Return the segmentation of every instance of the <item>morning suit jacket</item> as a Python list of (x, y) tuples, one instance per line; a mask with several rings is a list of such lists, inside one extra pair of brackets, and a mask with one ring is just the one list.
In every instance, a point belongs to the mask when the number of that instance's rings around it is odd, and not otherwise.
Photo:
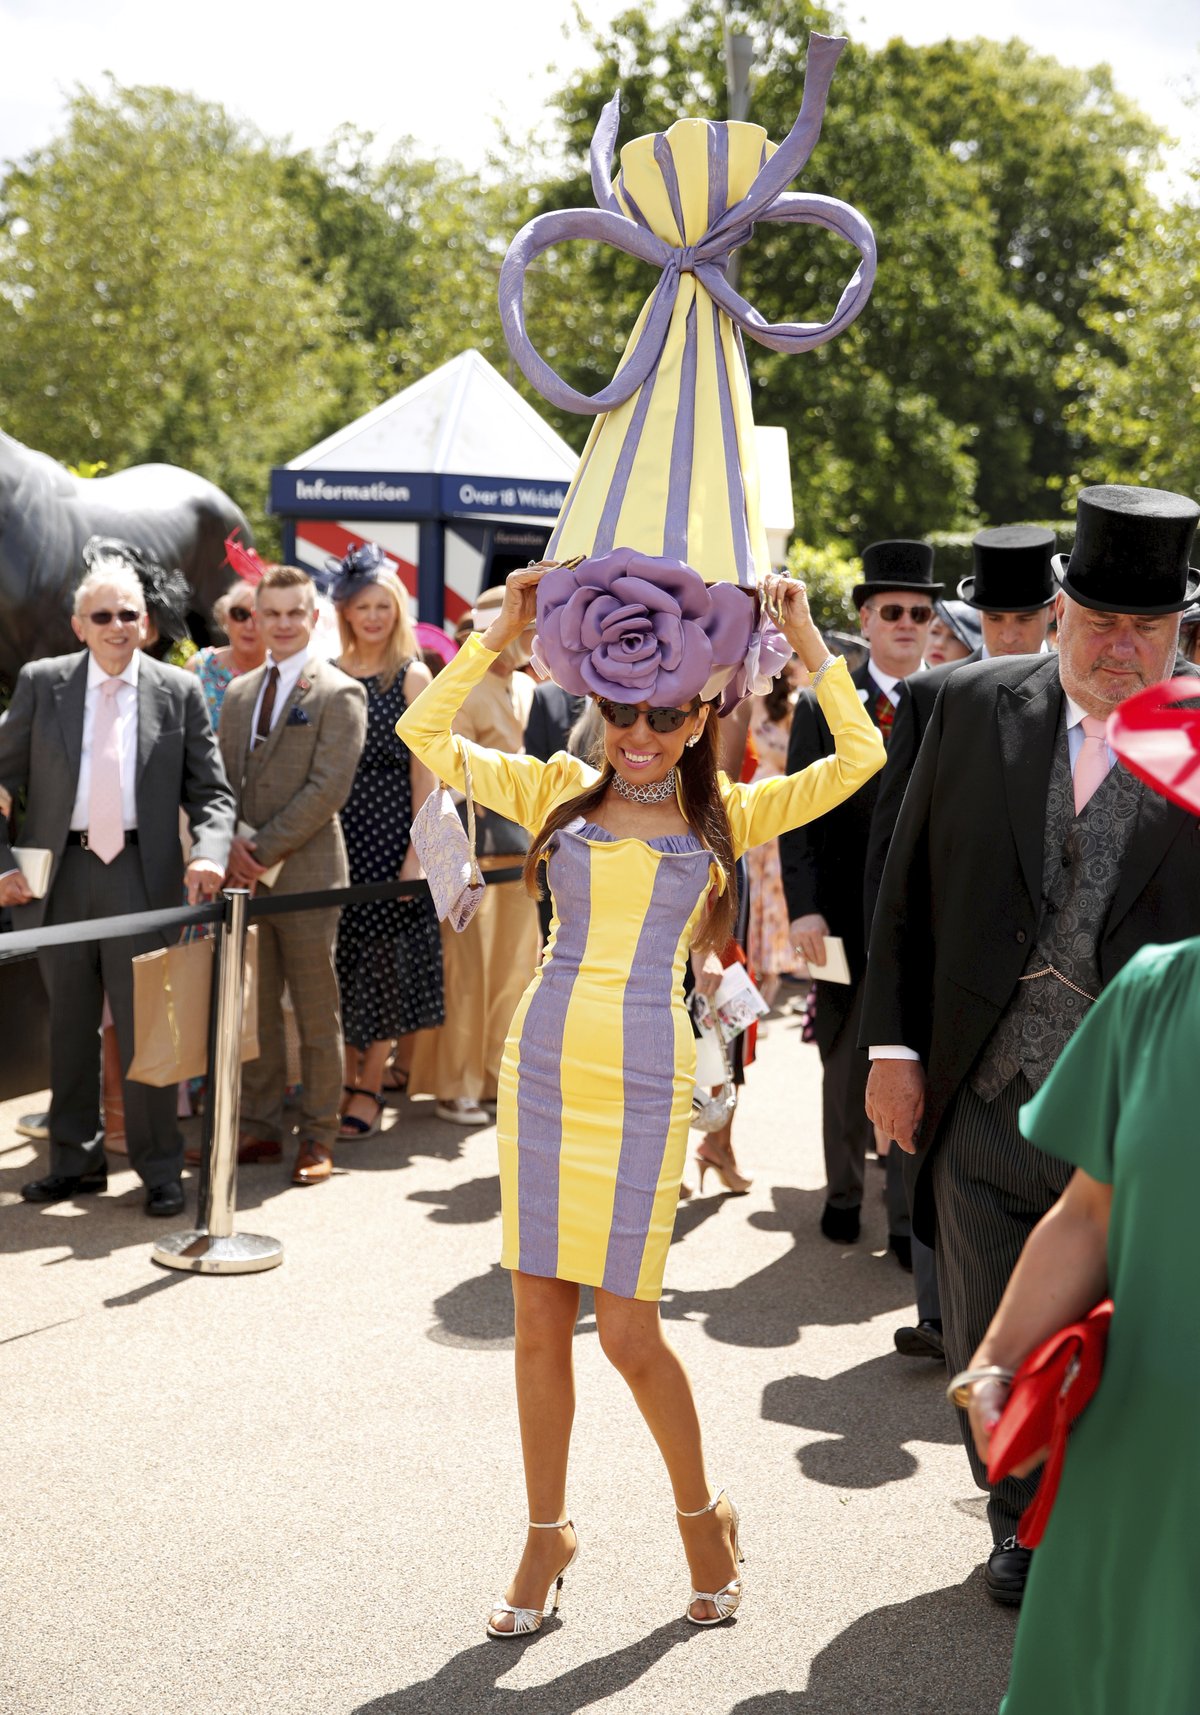
[(526, 725), (524, 742), (526, 753), (547, 762), (553, 754), (566, 749), (570, 730), (582, 711), (587, 699), (570, 694), (551, 682), (537, 684)]
[[(832, 936), (842, 936), (852, 981), (847, 985), (824, 983), (818, 989), (832, 1016), (849, 1011), (867, 962), (863, 918), (864, 872), (870, 832), (881, 775), (876, 775), (824, 816), (779, 836), (783, 886), (790, 920), (813, 913), (823, 914)], [(787, 773), (795, 774), (814, 761), (834, 754), (834, 742), (812, 690), (801, 692), (793, 714), (787, 758)], [(850, 676), (873, 722), (878, 726), (875, 709), (880, 689), (865, 663)]]
[(344, 886), (350, 881), (347, 856), (338, 813), (349, 796), (366, 735), (367, 694), (362, 684), (325, 660), (308, 658), (266, 741), (251, 751), (250, 743), (255, 707), (267, 670), (265, 666), (235, 678), (224, 695), (218, 733), (221, 752), (236, 794), (238, 816), (256, 830), (255, 857), (266, 867), (287, 860), (271, 891), (276, 894)]
[(868, 944), (886, 856), (924, 732), (928, 726), (941, 686), (953, 672), (983, 660), (981, 648), (967, 657), (945, 662), (901, 680), (884, 769), (880, 778), (867, 855), (864, 900), (864, 918)]
[[(205, 858), (225, 869), (234, 826), (233, 797), (217, 748), (200, 683), (193, 675), (143, 654), (139, 660), (136, 785), (138, 852), (149, 909), (168, 909), (182, 904), (184, 867), (179, 824), (180, 807), (186, 811), (192, 836), (192, 860)], [(41, 927), (65, 849), (78, 786), (90, 655), (83, 651), (34, 661), (21, 668), (9, 709), (0, 720), (0, 782), (13, 793), (26, 786), (28, 801), (18, 843), (48, 849), (55, 855), (46, 897), (13, 910), (15, 928)], [(0, 822), (0, 874), (17, 867)]]
[[(920, 1054), (927, 1074), (926, 1106), (917, 1156), (904, 1158), (914, 1202), (914, 1231), (932, 1243), (933, 1213), (929, 1166), (948, 1107), (1003, 1013), (1026, 966), (1042, 908), (1043, 844), (1049, 777), (1064, 704), (1057, 654), (990, 659), (944, 682), (920, 749), (888, 853), (873, 927), (859, 1045), (904, 1045)], [(1097, 949), (1101, 980), (1106, 985), (1139, 948), (1149, 943), (1169, 943), (1200, 934), (1200, 821), (1147, 789)]]

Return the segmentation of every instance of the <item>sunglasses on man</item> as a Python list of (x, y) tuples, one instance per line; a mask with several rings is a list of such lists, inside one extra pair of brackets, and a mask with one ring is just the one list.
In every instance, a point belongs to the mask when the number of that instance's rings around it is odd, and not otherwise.
[(893, 602), (880, 604), (873, 610), (885, 623), (896, 623), (908, 614), (915, 624), (922, 625), (927, 623), (933, 618), (933, 607), (927, 604), (917, 604), (909, 605)]
[(127, 608), (119, 610), (109, 610), (103, 609), (93, 611), (83, 616), (97, 626), (102, 628), (111, 624), (114, 618), (124, 625), (133, 625), (141, 619), (142, 615), (139, 611)]
[(605, 722), (617, 728), (630, 728), (635, 725), (640, 714), (644, 712), (650, 729), (660, 735), (670, 734), (678, 730), (684, 722), (696, 714), (700, 706), (700, 699), (696, 699), (692, 706), (687, 709), (671, 707), (651, 707), (643, 711), (635, 704), (614, 702), (606, 698), (597, 697), (597, 705)]

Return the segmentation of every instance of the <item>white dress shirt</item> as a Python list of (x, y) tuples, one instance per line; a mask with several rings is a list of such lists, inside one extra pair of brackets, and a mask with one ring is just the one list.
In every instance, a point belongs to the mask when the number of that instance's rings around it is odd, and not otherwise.
[(266, 690), (270, 668), (278, 668), (279, 677), (269, 730), (273, 731), (279, 720), (285, 704), (303, 673), (309, 652), (307, 647), (278, 663), (268, 650), (265, 662), (266, 670), (255, 705), (251, 727), (251, 749), (258, 729), (259, 712)]
[(898, 706), (899, 700), (898, 687), (901, 681), (899, 677), (885, 672), (871, 659), (868, 663), (868, 671), (878, 688), (887, 695), (894, 708)]
[[(1069, 761), (1073, 773), (1085, 736), (1081, 725), (1086, 712), (1064, 692)], [(916, 1060), (920, 1058), (916, 1052), (902, 1045), (878, 1045), (868, 1049), (869, 1059), (905, 1059)], [(1115, 752), (1106, 744), (1106, 754), (1110, 771), (1116, 760)]]
[[(138, 725), (138, 690), (140, 653), (135, 650), (125, 670), (118, 677), (122, 688), (116, 693), (117, 711), (116, 726), (121, 786), (123, 825), (127, 831), (137, 828), (136, 787)], [(77, 790), (70, 822), (72, 831), (86, 831), (89, 824), (92, 739), (97, 709), (102, 695), (101, 686), (111, 677), (98, 664), (93, 656), (89, 655), (80, 767)]]

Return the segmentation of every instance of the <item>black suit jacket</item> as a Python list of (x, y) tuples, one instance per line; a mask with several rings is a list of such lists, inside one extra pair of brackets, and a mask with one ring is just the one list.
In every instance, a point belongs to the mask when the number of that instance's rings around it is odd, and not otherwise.
[(953, 672), (982, 660), (982, 650), (976, 650), (970, 656), (946, 662), (903, 679), (887, 750), (887, 760), (879, 784), (867, 855), (864, 895), (864, 919), (868, 944), (886, 857), (912, 770), (942, 685)]
[[(902, 1044), (920, 1053), (927, 1075), (926, 1108), (918, 1154), (904, 1160), (914, 1193), (914, 1230), (931, 1243), (934, 1219), (928, 1169), (948, 1107), (1004, 1011), (1024, 969), (1040, 917), (1046, 797), (1063, 701), (1056, 654), (999, 658), (950, 677), (942, 686), (905, 795), (883, 874), (869, 957), (860, 1040), (861, 1046)], [(1098, 948), (1101, 979), (1106, 985), (1138, 949), (1149, 943), (1170, 943), (1200, 933), (1200, 821), (1147, 790)]]
[[(870, 829), (881, 776), (876, 775), (846, 800), (816, 820), (782, 834), (779, 839), (783, 885), (790, 919), (819, 912), (829, 925), (830, 933), (843, 938), (852, 978), (851, 985), (821, 985), (821, 993), (829, 1002), (844, 1001), (844, 1011), (849, 1009), (866, 964), (863, 906), (864, 875)], [(834, 741), (812, 690), (799, 696), (792, 718), (787, 761), (788, 774), (796, 773), (818, 759), (835, 754)], [(873, 721), (879, 689), (865, 664), (850, 675)]]
[(582, 711), (586, 699), (571, 695), (552, 682), (544, 682), (536, 686), (525, 730), (525, 751), (545, 763), (555, 753), (565, 750), (570, 730)]

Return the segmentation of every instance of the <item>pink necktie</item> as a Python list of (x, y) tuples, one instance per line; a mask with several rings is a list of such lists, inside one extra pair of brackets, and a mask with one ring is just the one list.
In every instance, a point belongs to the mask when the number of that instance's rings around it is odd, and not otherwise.
[(1075, 814), (1080, 814), (1097, 788), (1105, 779), (1109, 770), (1109, 762), (1105, 739), (1106, 723), (1102, 718), (1084, 716), (1081, 723), (1084, 737), (1075, 765), (1073, 776)]
[(117, 696), (123, 680), (110, 676), (101, 685), (101, 695), (96, 711), (92, 735), (88, 821), (88, 848), (107, 865), (122, 851), (125, 843), (117, 720), (118, 716)]

